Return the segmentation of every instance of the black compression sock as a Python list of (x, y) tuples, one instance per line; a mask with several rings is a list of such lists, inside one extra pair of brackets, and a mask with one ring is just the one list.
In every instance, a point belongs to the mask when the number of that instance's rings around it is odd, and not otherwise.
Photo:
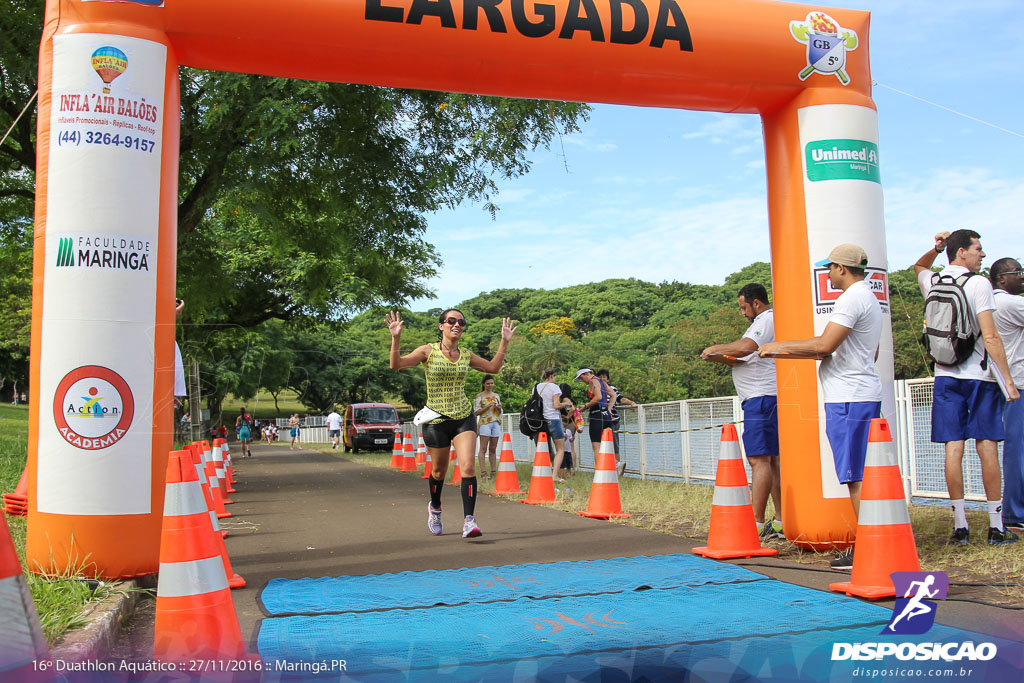
[(465, 516), (474, 515), (477, 492), (477, 478), (475, 477), (463, 477), (461, 484), (461, 492)]
[(444, 482), (443, 480), (435, 480), (432, 475), (428, 479), (431, 501), (431, 503), (435, 510), (441, 510), (441, 493)]

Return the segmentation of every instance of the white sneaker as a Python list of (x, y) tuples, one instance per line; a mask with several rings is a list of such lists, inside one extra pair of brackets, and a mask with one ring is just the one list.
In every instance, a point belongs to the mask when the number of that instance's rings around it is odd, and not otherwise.
[(482, 532), (477, 524), (474, 516), (466, 516), (463, 528), (463, 538), (470, 538), (482, 536)]
[(441, 519), (442, 510), (433, 508), (432, 504), (428, 503), (428, 528), (433, 535), (441, 535), (443, 531), (443, 527)]

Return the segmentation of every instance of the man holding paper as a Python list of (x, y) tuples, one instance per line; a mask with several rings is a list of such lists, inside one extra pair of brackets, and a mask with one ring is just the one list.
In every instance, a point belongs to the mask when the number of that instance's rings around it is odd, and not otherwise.
[[(760, 357), (756, 352), (761, 345), (774, 341), (774, 313), (765, 287), (758, 283), (749, 283), (738, 292), (737, 300), (741, 313), (751, 323), (740, 339), (730, 343), (714, 345), (702, 350), (701, 359), (731, 366), (733, 382), (743, 410), (744, 426), (742, 438), (746, 455), (752, 469), (752, 503), (759, 536), (762, 540), (783, 538), (778, 434), (776, 369), (774, 359)], [(765, 520), (765, 512), (769, 494), (775, 506), (776, 520)]]
[[(996, 309), (993, 315), (997, 329), (1003, 341), (1013, 384), (1018, 387), (1024, 386), (1024, 297), (1019, 296), (1024, 290), (1021, 263), (1011, 258), (1004, 258), (996, 261), (990, 268), (990, 279), (994, 288), (994, 298)], [(1003, 414), (1005, 437), (1003, 452), (1003, 477), (1004, 481), (1002, 518), (1006, 528), (1024, 530), (1024, 444), (1024, 402), (1018, 400), (1005, 403)]]
[(954, 366), (936, 363), (933, 395), (931, 441), (944, 444), (947, 489), (954, 515), (954, 530), (950, 540), (951, 545), (969, 545), (969, 530), (964, 507), (963, 461), (966, 439), (974, 437), (981, 464), (983, 483), (988, 503), (989, 522), (988, 544), (1001, 545), (1017, 542), (1016, 535), (1005, 530), (1002, 519), (1001, 476), (997, 443), (1005, 438), (1002, 417), (1004, 397), (994, 372), (1006, 379), (1006, 400), (1017, 401), (1019, 394), (1012, 381), (1001, 338), (995, 324), (993, 314), (995, 307), (992, 284), (985, 278), (972, 276), (980, 270), (984, 256), (978, 232), (963, 229), (936, 234), (934, 245), (914, 265), (920, 288), (926, 299), (936, 279), (931, 267), (937, 255), (945, 250), (950, 264), (937, 275), (960, 279), (972, 323), (980, 333), (975, 339), (972, 354)]

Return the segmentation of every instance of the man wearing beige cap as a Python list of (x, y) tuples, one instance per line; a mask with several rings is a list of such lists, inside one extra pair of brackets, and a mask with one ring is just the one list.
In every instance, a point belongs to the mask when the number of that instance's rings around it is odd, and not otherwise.
[[(871, 420), (880, 416), (882, 393), (881, 382), (875, 367), (883, 324), (883, 316), (879, 302), (864, 279), (868, 258), (864, 249), (855, 244), (841, 244), (833, 249), (827, 258), (814, 264), (829, 269), (828, 277), (833, 287), (844, 292), (835, 302), (831, 317), (820, 336), (800, 341), (782, 341), (762, 345), (757, 352), (763, 357), (781, 357), (799, 359), (822, 359), (819, 374), (825, 404), (826, 434), (830, 444), (839, 481), (848, 487), (855, 514), (859, 515), (860, 492)], [(852, 569), (853, 549), (839, 554), (830, 565), (835, 569)]]

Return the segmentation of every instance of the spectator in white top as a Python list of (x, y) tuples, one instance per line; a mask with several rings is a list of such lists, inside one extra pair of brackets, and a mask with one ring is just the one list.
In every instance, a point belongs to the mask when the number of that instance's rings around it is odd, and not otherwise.
[[(994, 320), (995, 305), (991, 283), (986, 278), (968, 276), (962, 286), (966, 297), (972, 323), (976, 321), (982, 343), (975, 342), (973, 354), (957, 365), (936, 364), (933, 394), (931, 441), (944, 444), (947, 489), (954, 515), (954, 530), (950, 540), (951, 545), (968, 545), (969, 532), (964, 503), (963, 460), (966, 439), (974, 438), (981, 465), (983, 484), (988, 502), (989, 522), (988, 543), (1002, 545), (1017, 541), (1016, 535), (1006, 531), (1002, 521), (1001, 476), (998, 454), (998, 441), (1003, 440), (1005, 433), (1002, 420), (1004, 397), (987, 364), (994, 363), (1006, 380), (1009, 401), (1017, 401), (1019, 394), (1012, 381), (1002, 341)], [(952, 232), (941, 232), (935, 236), (935, 245), (913, 265), (922, 293), (927, 297), (935, 275), (931, 269), (937, 254), (946, 251), (950, 264), (938, 274), (956, 277), (979, 272), (984, 256), (978, 232), (963, 229)]]
[[(727, 365), (732, 368), (732, 379), (743, 410), (743, 444), (752, 472), (752, 504), (759, 534), (762, 539), (783, 538), (782, 525), (777, 408), (777, 388), (775, 360), (771, 358), (761, 358), (757, 353), (759, 346), (774, 341), (774, 317), (765, 286), (751, 282), (740, 289), (737, 300), (741, 312), (751, 323), (740, 339), (734, 342), (710, 346), (701, 353), (702, 359)], [(777, 519), (766, 523), (765, 512), (769, 494), (773, 501)]]
[(328, 434), (332, 444), (332, 449), (338, 449), (341, 436), (342, 417), (337, 411), (337, 407), (332, 407), (332, 412), (327, 415), (326, 419)]
[[(861, 487), (871, 420), (880, 416), (882, 392), (880, 379), (875, 367), (884, 318), (879, 302), (864, 279), (868, 258), (863, 248), (853, 244), (841, 244), (832, 250), (827, 259), (817, 262), (816, 266), (829, 268), (828, 277), (833, 287), (844, 292), (835, 302), (831, 317), (821, 335), (807, 340), (775, 342), (762, 345), (759, 350), (761, 357), (821, 359), (819, 374), (824, 400), (826, 431), (839, 481), (848, 487), (855, 514), (859, 515)], [(839, 554), (830, 565), (835, 569), (852, 569), (853, 548)]]
[[(996, 309), (993, 315), (997, 329), (1002, 339), (1013, 383), (1018, 387), (1024, 386), (1024, 297), (1019, 296), (1024, 290), (1024, 273), (1019, 262), (1011, 258), (1002, 258), (993, 263), (990, 270), (990, 279), (993, 285)], [(1005, 402), (1003, 417), (1005, 436), (1003, 448), (1003, 495), (1002, 518), (1005, 528), (1024, 530), (1024, 444), (1024, 401)]]
[[(546, 368), (542, 374), (542, 381), (536, 385), (536, 390), (541, 399), (543, 407), (543, 413), (546, 423), (546, 431), (548, 438), (548, 447), (552, 462), (552, 470), (557, 476), (564, 456), (564, 444), (565, 438), (561, 420), (560, 409), (571, 404), (570, 400), (563, 400), (560, 387), (556, 382), (557, 371), (553, 368)], [(556, 481), (565, 481), (557, 477)]]

